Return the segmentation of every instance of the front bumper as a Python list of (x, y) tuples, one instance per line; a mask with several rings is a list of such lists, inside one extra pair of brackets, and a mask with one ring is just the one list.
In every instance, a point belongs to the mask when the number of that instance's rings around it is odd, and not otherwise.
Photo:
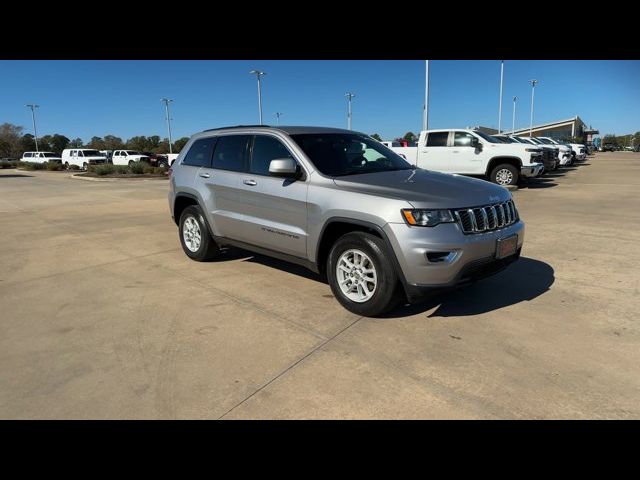
[[(413, 227), (399, 223), (387, 224), (384, 229), (396, 255), (406, 291), (409, 298), (422, 296), (423, 294), (436, 289), (448, 288), (473, 281), (498, 272), (519, 258), (524, 239), (524, 224), (521, 220), (507, 227), (487, 232), (465, 235), (457, 223), (441, 224), (435, 227)], [(501, 260), (495, 258), (497, 240), (514, 234), (518, 235), (517, 250), (516, 254)], [(443, 261), (434, 262), (429, 260), (427, 254), (436, 252), (451, 252)]]
[(520, 175), (524, 177), (537, 177), (542, 173), (544, 169), (544, 165), (540, 163), (534, 163), (522, 166), (520, 170)]

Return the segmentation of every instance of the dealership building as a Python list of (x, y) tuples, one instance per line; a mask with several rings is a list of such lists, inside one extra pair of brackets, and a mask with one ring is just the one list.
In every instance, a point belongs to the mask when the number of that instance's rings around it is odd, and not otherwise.
[[(599, 134), (598, 130), (593, 129), (585, 124), (577, 115), (573, 118), (562, 120), (520, 129), (516, 129), (513, 133), (510, 129), (505, 129), (502, 133), (518, 135), (519, 136), (529, 136), (530, 130), (532, 136), (541, 136), (548, 137), (559, 140), (567, 139), (573, 137), (583, 137), (587, 144), (591, 143), (595, 135)], [(499, 133), (496, 129), (485, 127), (475, 127), (480, 131), (489, 135)]]

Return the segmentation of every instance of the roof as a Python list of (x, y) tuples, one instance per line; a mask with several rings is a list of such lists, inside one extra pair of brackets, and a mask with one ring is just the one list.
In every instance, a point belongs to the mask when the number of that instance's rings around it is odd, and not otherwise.
[[(544, 130), (544, 129), (557, 127), (570, 124), (576, 122), (584, 123), (578, 116), (571, 118), (547, 123), (538, 125), (535, 125), (531, 128), (532, 131), (539, 130)], [(528, 127), (527, 127), (526, 128), (516, 129), (514, 134), (519, 134), (527, 132), (531, 129)]]
[(238, 125), (236, 126), (221, 127), (212, 129), (204, 130), (204, 132), (238, 129), (265, 129), (282, 131), (288, 134), (300, 134), (323, 133), (360, 133), (351, 130), (329, 127), (301, 126), (280, 126), (258, 125)]

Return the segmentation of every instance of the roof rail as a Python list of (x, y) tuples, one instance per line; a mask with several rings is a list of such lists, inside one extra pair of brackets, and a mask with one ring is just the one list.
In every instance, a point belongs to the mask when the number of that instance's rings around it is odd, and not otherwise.
[(240, 128), (256, 128), (258, 127), (271, 128), (271, 126), (262, 124), (263, 125), (237, 125), (233, 126), (221, 127), (204, 130), (205, 132), (209, 131), (222, 130)]

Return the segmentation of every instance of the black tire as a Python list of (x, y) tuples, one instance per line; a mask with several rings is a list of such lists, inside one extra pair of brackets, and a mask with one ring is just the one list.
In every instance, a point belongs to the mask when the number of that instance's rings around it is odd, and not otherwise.
[[(218, 256), (220, 252), (219, 248), (212, 237), (201, 210), (199, 206), (192, 205), (185, 208), (180, 217), (179, 224), (179, 237), (183, 250), (187, 256), (193, 260), (202, 262), (211, 260)], [(185, 236), (183, 232), (186, 222), (192, 219), (196, 223), (199, 229), (200, 237), (200, 243), (198, 248), (194, 252), (185, 242)]]
[[(517, 185), (519, 177), (519, 173), (517, 168), (510, 164), (500, 164), (495, 167), (491, 172), (489, 177), (491, 182), (504, 186), (511, 185)], [(507, 170), (510, 174), (510, 180), (507, 184), (503, 180), (499, 181), (498, 178), (499, 174), (501, 178), (509, 175), (502, 173)]]
[[(397, 304), (399, 298), (397, 294), (398, 282), (394, 267), (390, 259), (390, 254), (384, 241), (379, 237), (363, 232), (353, 232), (344, 235), (338, 239), (332, 247), (328, 256), (326, 273), (328, 282), (335, 298), (348, 310), (358, 315), (373, 317), (383, 315)], [(337, 277), (336, 268), (340, 259), (345, 252), (353, 249), (358, 250), (367, 255), (373, 264), (377, 279), (375, 290), (371, 298), (363, 302), (356, 302), (347, 297), (340, 288)]]
[(82, 169), (85, 171), (88, 171), (88, 164), (85, 162), (84, 161)]
[(64, 167), (67, 171), (69, 168), (69, 163), (67, 162), (64, 163)]

